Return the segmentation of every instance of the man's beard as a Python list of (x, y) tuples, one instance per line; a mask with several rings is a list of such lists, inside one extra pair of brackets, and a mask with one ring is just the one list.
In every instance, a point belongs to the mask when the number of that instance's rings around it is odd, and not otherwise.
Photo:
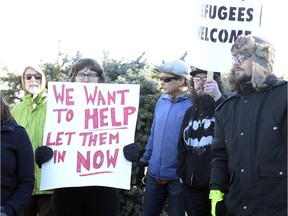
[(214, 104), (214, 100), (211, 96), (203, 94), (198, 94), (194, 88), (193, 89), (191, 93), (191, 100), (194, 106), (198, 107), (200, 109), (205, 109), (212, 106)]
[(235, 80), (238, 85), (240, 85), (246, 83), (251, 82), (252, 75), (251, 77), (251, 75), (243, 74), (240, 76), (239, 77), (235, 76)]

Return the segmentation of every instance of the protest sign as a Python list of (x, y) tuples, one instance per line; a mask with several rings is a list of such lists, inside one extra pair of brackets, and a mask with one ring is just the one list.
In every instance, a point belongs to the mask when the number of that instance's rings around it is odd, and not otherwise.
[(131, 162), (126, 160), (123, 154), (123, 147), (128, 144), (133, 143), (138, 112), (140, 86), (131, 84), (109, 84), (65, 82), (48, 82), (48, 94), (47, 113), (44, 133), (43, 144), (53, 149), (53, 158), (42, 166), (40, 190), (42, 190), (66, 187), (89, 186), (105, 186), (126, 189), (130, 189), (131, 166)]
[(189, 53), (193, 66), (199, 68), (209, 71), (229, 72), (231, 65), (231, 55), (230, 50), (233, 43), (239, 34), (259, 36), (261, 23), (262, 7), (262, 0), (214, 0), (196, 0), (191, 2), (191, 8), (193, 9), (191, 22), (192, 34), (190, 49)]

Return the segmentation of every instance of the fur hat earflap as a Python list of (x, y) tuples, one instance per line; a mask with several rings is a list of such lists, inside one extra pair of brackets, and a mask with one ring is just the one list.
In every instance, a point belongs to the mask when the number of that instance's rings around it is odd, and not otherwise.
[(231, 55), (235, 56), (239, 54), (251, 54), (252, 56), (253, 68), (252, 83), (255, 89), (261, 90), (266, 87), (265, 81), (268, 75), (272, 74), (273, 70), (275, 55), (275, 48), (271, 43), (264, 39), (259, 37), (248, 35), (249, 36), (243, 35), (239, 35), (232, 46), (231, 51)]

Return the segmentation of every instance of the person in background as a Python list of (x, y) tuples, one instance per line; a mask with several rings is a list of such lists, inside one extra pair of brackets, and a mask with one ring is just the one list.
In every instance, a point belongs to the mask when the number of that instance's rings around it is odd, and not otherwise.
[(14, 216), (18, 215), (25, 204), (28, 201), (32, 194), (35, 181), (34, 172), (34, 156), (31, 142), (26, 131), (22, 126), (18, 125), (12, 116), (8, 106), (0, 93), (1, 121), (1, 211), (0, 216)]
[(192, 76), (190, 86), (192, 105), (186, 112), (181, 126), (178, 144), (178, 157), (179, 165), (177, 169), (177, 173), (183, 186), (184, 199), (186, 212), (190, 216), (211, 216), (211, 203), (209, 199), (209, 183), (210, 177), (212, 156), (211, 153), (211, 146), (214, 136), (215, 118), (214, 116), (215, 108), (226, 99), (222, 96), (222, 86), (219, 72), (214, 72), (214, 79), (207, 79), (207, 71), (197, 68), (189, 74)]
[[(46, 78), (44, 73), (40, 67), (36, 65), (25, 67), (21, 77), (22, 87), (24, 91), (24, 96), (21, 102), (17, 104), (12, 108), (11, 112), (13, 116), (18, 123), (26, 129), (32, 144), (34, 152), (38, 146), (42, 146), (44, 130), (46, 118), (47, 101), (46, 92)], [(36, 179), (33, 194), (32, 196), (21, 212), (21, 216), (52, 216), (51, 200), (52, 194), (51, 190), (44, 191), (40, 191), (40, 183), (41, 171), (35, 163), (35, 177)]]
[[(84, 187), (73, 187), (59, 188), (55, 189), (52, 198), (52, 204), (53, 214), (56, 216), (90, 216), (94, 215), (101, 216), (117, 216), (120, 208), (120, 204), (119, 189), (110, 187), (98, 186), (86, 186)], [(81, 58), (73, 65), (69, 73), (69, 81), (72, 82), (97, 83), (105, 83), (105, 77), (103, 69), (96, 60), (89, 58)], [(138, 158), (140, 147), (137, 143), (133, 143), (125, 146), (123, 149), (125, 158), (134, 163)], [(39, 167), (54, 156), (49, 154), (51, 148), (46, 146), (38, 147), (35, 157)], [(51, 157), (46, 157), (48, 153)]]
[(136, 185), (141, 186), (144, 176), (145, 167), (148, 166), (147, 173), (147, 179), (145, 189), (143, 205), (143, 216), (160, 216), (168, 198), (168, 206), (169, 216), (185, 216), (184, 200), (182, 194), (182, 187), (178, 178), (176, 171), (178, 165), (177, 154), (178, 139), (181, 125), (185, 112), (192, 104), (189, 95), (189, 91), (188, 89), (190, 68), (183, 60), (175, 60), (173, 61), (169, 61), (157, 67), (156, 71), (160, 73), (161, 86), (164, 92), (158, 100), (155, 108), (154, 117), (151, 129), (151, 133), (143, 155), (138, 164), (139, 166), (136, 178)]
[(287, 215), (287, 81), (278, 79), (273, 73), (273, 69), (275, 54), (275, 50), (272, 44), (260, 37), (239, 35), (231, 47), (232, 61), (232, 67), (229, 79), (232, 88), (235, 92), (235, 95), (230, 97), (217, 108), (215, 114), (216, 127), (215, 128), (215, 136), (211, 148), (213, 156), (210, 184), (210, 196), (212, 203), (212, 215), (219, 215), (217, 211), (226, 207), (227, 215), (251, 215), (255, 216), (272, 215)]

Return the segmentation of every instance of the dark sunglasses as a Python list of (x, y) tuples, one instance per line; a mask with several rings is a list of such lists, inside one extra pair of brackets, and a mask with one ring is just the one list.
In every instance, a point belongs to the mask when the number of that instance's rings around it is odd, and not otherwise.
[(41, 74), (25, 74), (24, 76), (26, 80), (31, 80), (33, 76), (36, 80), (40, 80), (42, 77), (42, 75)]
[(171, 77), (162, 77), (161, 76), (160, 81), (162, 81), (166, 83), (168, 83), (173, 80), (177, 80), (179, 78), (177, 77), (173, 77), (175, 76)]

